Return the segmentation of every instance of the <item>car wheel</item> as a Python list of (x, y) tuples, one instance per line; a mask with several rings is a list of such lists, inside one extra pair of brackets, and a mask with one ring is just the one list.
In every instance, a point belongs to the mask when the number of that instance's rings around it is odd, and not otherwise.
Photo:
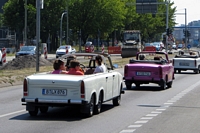
[(103, 98), (102, 92), (101, 94), (100, 92), (98, 101), (97, 105), (94, 106), (94, 112), (95, 114), (99, 114), (101, 111), (102, 104)]
[(132, 88), (132, 83), (130, 82), (125, 82), (126, 86), (126, 89), (129, 90)]
[(139, 83), (135, 83), (135, 85), (138, 89), (140, 86), (140, 84)]
[(121, 94), (120, 92), (119, 96), (115, 97), (112, 101), (113, 101), (113, 105), (116, 106), (120, 105), (121, 99)]
[(171, 81), (167, 83), (167, 87), (169, 88), (173, 87), (172, 86), (173, 81)]
[(30, 116), (37, 116), (38, 112), (38, 106), (37, 108), (36, 106), (34, 111), (29, 111)]
[(181, 73), (181, 70), (178, 70), (178, 73)]
[(85, 114), (89, 117), (93, 116), (94, 111), (94, 107), (95, 103), (94, 104), (95, 98), (94, 100), (94, 95), (92, 95), (90, 101), (88, 110), (89, 111)]
[(43, 113), (47, 113), (48, 109), (48, 106), (42, 106), (44, 107), (40, 107), (40, 112)]
[(167, 81), (163, 80), (160, 85), (161, 89), (164, 90), (166, 89), (166, 82)]

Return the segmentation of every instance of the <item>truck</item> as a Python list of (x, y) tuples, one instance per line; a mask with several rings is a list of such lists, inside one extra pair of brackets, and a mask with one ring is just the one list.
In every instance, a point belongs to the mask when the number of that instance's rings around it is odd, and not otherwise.
[(142, 43), (141, 42), (141, 38), (140, 31), (138, 30), (125, 30), (123, 33), (123, 40), (121, 48), (121, 57), (124, 58), (136, 56), (137, 52), (141, 52), (143, 49)]
[(171, 62), (168, 57), (168, 54), (164, 52), (158, 51), (144, 51), (137, 53), (136, 58), (137, 59), (130, 59), (128, 64), (125, 65), (124, 70), (124, 78), (125, 84), (127, 89), (131, 89), (134, 82), (135, 86), (135, 87), (140, 88), (141, 85), (143, 84), (147, 84), (151, 83), (158, 84), (161, 88), (163, 90), (171, 87), (174, 79), (174, 68)]

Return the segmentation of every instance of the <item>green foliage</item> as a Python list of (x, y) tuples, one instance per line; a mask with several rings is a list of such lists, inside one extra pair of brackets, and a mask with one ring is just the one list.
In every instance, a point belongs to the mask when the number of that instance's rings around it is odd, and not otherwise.
[[(61, 16), (64, 11), (68, 6), (68, 11), (69, 29), (72, 29), (73, 33), (74, 34), (69, 36), (74, 38), (72, 39), (77, 41), (77, 31), (81, 30), (81, 37), (84, 42), (88, 39), (88, 37), (96, 38), (98, 34), (98, 31), (100, 31), (100, 37), (106, 39), (115, 29), (119, 35), (121, 30), (133, 29), (141, 31), (143, 40), (153, 40), (157, 36), (162, 33), (166, 31), (166, 5), (164, 4), (158, 5), (158, 10), (156, 15), (148, 14), (136, 14), (136, 5), (126, 5), (131, 2), (135, 3), (136, 0), (44, 0), (44, 9), (41, 9), (41, 36), (42, 42), (45, 42), (50, 34), (51, 40), (51, 49), (56, 49), (58, 44), (58, 36), (57, 31), (59, 34)], [(3, 24), (13, 30), (19, 31), (21, 33), (23, 32), (25, 19), (25, 11), (24, 0), (9, 0), (3, 7), (4, 14), (3, 15)], [(34, 38), (36, 34), (36, 0), (27, 0), (27, 14), (28, 38)], [(169, 27), (175, 26), (175, 17), (174, 15), (176, 8), (172, 8), (174, 3), (170, 1), (169, 8)], [(63, 31), (66, 31), (67, 23), (67, 19), (64, 14), (63, 21)], [(163, 2), (166, 0), (158, 0), (158, 2)], [(0, 17), (2, 21), (2, 17), (0, 16)]]

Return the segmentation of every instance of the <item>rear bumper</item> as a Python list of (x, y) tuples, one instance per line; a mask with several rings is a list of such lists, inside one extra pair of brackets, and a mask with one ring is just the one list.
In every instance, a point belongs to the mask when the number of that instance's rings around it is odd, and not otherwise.
[(74, 100), (70, 99), (64, 100), (55, 100), (45, 99), (31, 98), (23, 98), (22, 97), (21, 102), (33, 103), (38, 104), (42, 103), (41, 104), (47, 103), (48, 104), (86, 104), (89, 102), (82, 100)]
[(126, 81), (125, 82), (137, 83), (142, 84), (154, 83), (159, 84), (165, 80), (161, 78), (147, 78), (149, 79), (145, 78), (147, 79), (144, 78), (140, 79), (132, 77), (133, 78), (124, 78), (126, 77), (122, 78)]

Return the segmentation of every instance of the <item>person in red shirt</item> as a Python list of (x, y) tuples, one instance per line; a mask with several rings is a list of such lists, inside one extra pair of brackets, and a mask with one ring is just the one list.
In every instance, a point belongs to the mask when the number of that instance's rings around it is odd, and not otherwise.
[(67, 73), (67, 74), (76, 75), (84, 75), (84, 72), (79, 70), (82, 69), (80, 67), (80, 63), (79, 62), (75, 60), (71, 60), (70, 63), (70, 68), (68, 72)]

